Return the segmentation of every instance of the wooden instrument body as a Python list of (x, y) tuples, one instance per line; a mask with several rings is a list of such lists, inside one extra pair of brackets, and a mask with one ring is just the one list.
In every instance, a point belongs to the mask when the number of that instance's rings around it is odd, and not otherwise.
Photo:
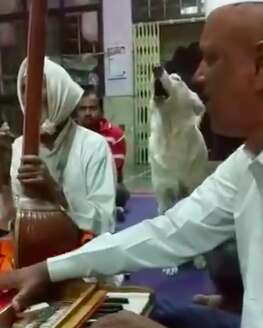
[(28, 206), (24, 205), (22, 209), (17, 209), (17, 213), (14, 228), (15, 256), (15, 266), (18, 268), (28, 266), (42, 261), (48, 258), (65, 253), (77, 248), (80, 244), (80, 233), (73, 221), (63, 210), (52, 204), (43, 206), (39, 205), (37, 211), (30, 209), (30, 201), (29, 197), (26, 201)]
[(104, 302), (108, 292), (111, 292), (113, 296), (116, 293), (123, 293), (123, 295), (129, 295), (130, 293), (149, 294), (149, 300), (140, 314), (144, 315), (148, 315), (152, 309), (153, 299), (153, 295), (152, 290), (138, 287), (126, 287), (116, 288), (109, 286), (100, 286), (96, 284), (88, 284), (82, 281), (73, 281), (54, 286), (54, 288), (48, 302), (52, 307), (56, 307), (54, 311), (58, 311), (55, 313), (51, 312), (51, 318), (49, 315), (48, 310), (44, 310), (47, 315), (46, 320), (43, 321), (43, 315), (40, 310), (33, 314), (25, 314), (25, 319), (16, 319), (14, 312), (10, 307), (5, 311), (0, 312), (0, 324), (4, 321), (1, 319), (5, 319), (5, 328), (27, 328), (32, 327), (37, 328), (42, 326), (36, 324), (41, 317), (41, 324), (45, 324), (44, 328), (84, 328), (86, 323), (96, 312)]

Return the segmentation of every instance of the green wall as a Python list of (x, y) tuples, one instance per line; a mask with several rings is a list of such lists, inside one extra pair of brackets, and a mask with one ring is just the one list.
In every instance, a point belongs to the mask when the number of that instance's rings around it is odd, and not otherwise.
[(129, 96), (124, 97), (105, 97), (104, 102), (104, 109), (106, 117), (114, 123), (120, 125), (124, 125), (128, 149), (128, 157), (126, 163), (126, 167), (134, 165), (134, 106), (133, 97)]

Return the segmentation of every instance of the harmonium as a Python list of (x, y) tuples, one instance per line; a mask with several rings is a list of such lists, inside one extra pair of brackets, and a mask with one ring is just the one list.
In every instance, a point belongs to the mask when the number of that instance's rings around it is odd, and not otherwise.
[(152, 309), (153, 299), (153, 292), (149, 289), (138, 287), (124, 287), (116, 288), (106, 285), (101, 285), (97, 283), (87, 283), (83, 281), (71, 281), (66, 283), (54, 286), (50, 292), (48, 302), (35, 305), (27, 309), (22, 314), (15, 314), (10, 302), (13, 296), (12, 292), (2, 293), (2, 297), (0, 297), (0, 328), (79, 328), (92, 327), (93, 322), (106, 315), (116, 313), (123, 310), (127, 310), (142, 315), (148, 315)]

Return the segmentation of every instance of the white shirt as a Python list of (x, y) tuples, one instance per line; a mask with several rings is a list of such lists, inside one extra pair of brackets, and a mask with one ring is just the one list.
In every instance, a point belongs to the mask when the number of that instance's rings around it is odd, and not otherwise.
[[(103, 137), (96, 133), (72, 123), (70, 127), (70, 132), (65, 131), (65, 134), (59, 135), (57, 144), (54, 151), (50, 151), (42, 146), (40, 149), (40, 156), (46, 163), (52, 176), (60, 185), (63, 190), (69, 206), (69, 215), (81, 230), (91, 230), (98, 234), (109, 232), (113, 232), (115, 227), (115, 220), (114, 216), (115, 208), (115, 178), (114, 164), (111, 153), (107, 143)], [(21, 194), (21, 186), (17, 178), (17, 171), (20, 165), (21, 152), (22, 146), (22, 138), (20, 137), (14, 142), (13, 147), (11, 170), (12, 190), (17, 202)], [(72, 141), (68, 143), (69, 133), (72, 133)], [(65, 163), (60, 162), (62, 157)]]
[(141, 223), (114, 235), (107, 233), (97, 238), (77, 251), (48, 260), (48, 267), (51, 279), (54, 281), (91, 275), (110, 275), (120, 272), (136, 271), (146, 267), (151, 268), (176, 266), (197, 255), (208, 251), (236, 234), (241, 268), (245, 289), (242, 328), (262, 328), (263, 320), (263, 167), (263, 153), (255, 158), (242, 146), (227, 160), (189, 197), (179, 203), (163, 215), (151, 220), (146, 220)]

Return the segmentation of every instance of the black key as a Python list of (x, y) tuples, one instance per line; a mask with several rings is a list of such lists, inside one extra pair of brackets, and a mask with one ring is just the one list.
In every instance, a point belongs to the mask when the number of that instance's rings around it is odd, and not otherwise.
[(100, 313), (98, 312), (94, 314), (92, 318), (92, 319), (96, 319), (97, 320), (103, 317), (109, 313), (104, 314), (106, 313)]
[(85, 327), (90, 327), (96, 320), (105, 316), (106, 315), (116, 313), (123, 310), (125, 308), (120, 304), (113, 304), (107, 303), (109, 304), (103, 304), (93, 316), (92, 318), (88, 320), (85, 324)]
[(118, 307), (122, 306), (123, 308), (124, 305), (120, 303), (104, 303), (102, 306), (103, 308), (107, 308), (116, 307), (114, 306)]
[(114, 303), (125, 304), (129, 304), (129, 300), (126, 298), (111, 297), (107, 297), (105, 301), (105, 303)]
[(111, 309), (99, 309), (98, 312), (96, 312), (92, 318), (93, 319), (98, 319), (106, 315), (117, 313), (123, 310), (123, 307), (118, 307), (117, 309), (117, 306), (114, 310), (114, 311)]
[(113, 305), (109, 304), (105, 304), (103, 305), (98, 309), (98, 313), (103, 313), (105, 314), (118, 312), (123, 310), (124, 309), (122, 305), (121, 304), (119, 305), (120, 304)]

